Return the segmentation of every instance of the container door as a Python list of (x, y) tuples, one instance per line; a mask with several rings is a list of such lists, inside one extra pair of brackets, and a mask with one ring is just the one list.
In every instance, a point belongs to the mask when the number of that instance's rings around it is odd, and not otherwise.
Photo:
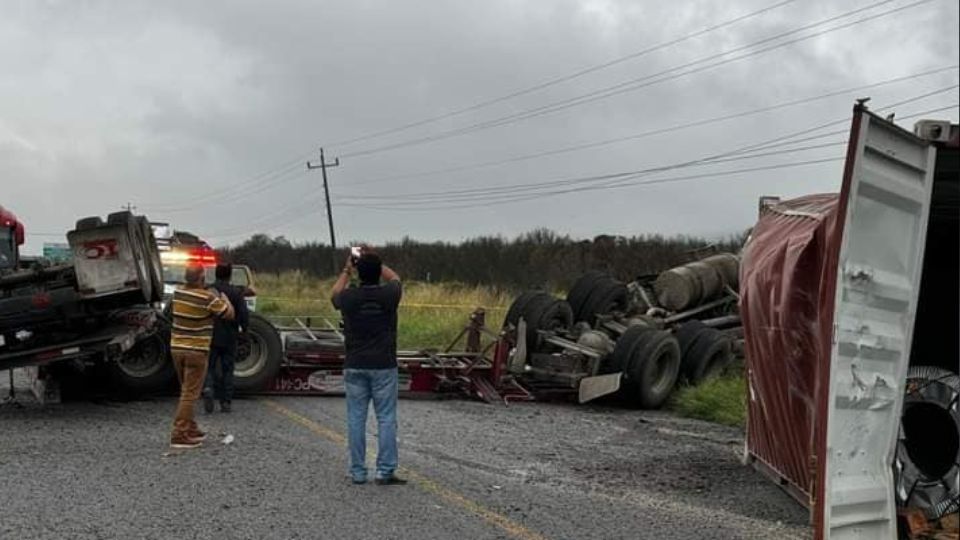
[(872, 540), (896, 538), (896, 514), (892, 468), (919, 289), (935, 160), (935, 148), (908, 132), (858, 107), (854, 115), (842, 193), (846, 208), (837, 272), (826, 430), (822, 498), (816, 525), (818, 538)]

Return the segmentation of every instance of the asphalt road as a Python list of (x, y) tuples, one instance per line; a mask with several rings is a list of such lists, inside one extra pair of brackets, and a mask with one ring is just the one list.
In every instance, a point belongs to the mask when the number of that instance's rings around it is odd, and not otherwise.
[(260, 538), (441, 539), (568, 539), (809, 538), (806, 512), (768, 481), (738, 462), (742, 435), (738, 430), (673, 417), (669, 414), (555, 404), (512, 404), (508, 407), (461, 401), (400, 401), (401, 474), (412, 480), (410, 486), (354, 486), (348, 481), (343, 440), (345, 404), (338, 398), (285, 397), (237, 400), (232, 414), (199, 415), (199, 421), (212, 435), (233, 434), (233, 444), (212, 440), (199, 450), (172, 452), (166, 446), (174, 399), (129, 402), (81, 401), (41, 407), (21, 393), (22, 408), (0, 405), (0, 539)]

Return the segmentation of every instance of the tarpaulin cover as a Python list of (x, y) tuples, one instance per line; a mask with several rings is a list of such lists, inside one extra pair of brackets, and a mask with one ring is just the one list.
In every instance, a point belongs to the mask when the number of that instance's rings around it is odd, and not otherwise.
[(815, 477), (815, 442), (819, 418), (817, 405), (828, 390), (833, 301), (836, 281), (836, 257), (841, 236), (836, 230), (840, 199), (837, 194), (817, 194), (778, 203), (764, 209), (744, 250), (741, 267), (740, 308), (744, 332), (748, 387), (747, 449), (749, 453), (792, 484), (810, 498)]

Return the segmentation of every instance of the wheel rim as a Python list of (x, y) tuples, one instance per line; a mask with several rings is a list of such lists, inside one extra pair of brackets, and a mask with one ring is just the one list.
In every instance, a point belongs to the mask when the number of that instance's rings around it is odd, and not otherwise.
[(142, 342), (122, 356), (117, 361), (117, 365), (123, 373), (132, 378), (144, 378), (158, 373), (163, 367), (165, 358), (162, 345), (155, 339), (149, 339)]
[(657, 355), (652, 367), (654, 378), (654, 383), (652, 387), (655, 393), (660, 394), (669, 391), (672, 383), (671, 378), (671, 373), (675, 359), (673, 354), (668, 350), (666, 350)]
[(238, 337), (237, 361), (234, 371), (235, 376), (240, 378), (251, 377), (263, 369), (267, 362), (267, 347), (262, 337), (257, 334), (248, 333)]

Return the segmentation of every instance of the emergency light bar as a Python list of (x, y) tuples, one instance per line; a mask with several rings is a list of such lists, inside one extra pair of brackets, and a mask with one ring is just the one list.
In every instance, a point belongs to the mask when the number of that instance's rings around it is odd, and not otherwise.
[(212, 266), (217, 264), (217, 260), (215, 251), (208, 249), (195, 249), (186, 251), (180, 250), (166, 251), (160, 253), (161, 261), (168, 263), (195, 263), (206, 266)]

